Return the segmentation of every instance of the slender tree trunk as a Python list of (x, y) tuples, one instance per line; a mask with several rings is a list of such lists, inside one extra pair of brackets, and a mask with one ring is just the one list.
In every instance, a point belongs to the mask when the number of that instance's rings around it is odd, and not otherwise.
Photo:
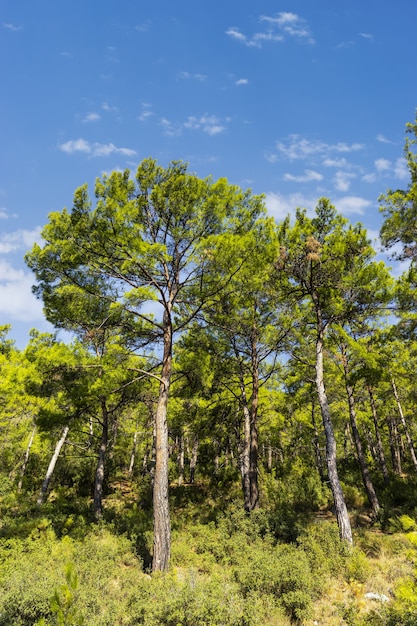
[(250, 501), (251, 497), (250, 488), (250, 444), (251, 422), (251, 418), (249, 408), (247, 404), (246, 393), (243, 380), (241, 380), (241, 398), (244, 418), (243, 427), (244, 433), (240, 464), (241, 468), (242, 487), (244, 502), (244, 507), (246, 511), (250, 511)]
[(41, 506), (45, 500), (51, 478), (53, 474), (61, 449), (64, 444), (68, 434), (70, 426), (66, 425), (63, 430), (60, 438), (56, 444), (55, 449), (47, 470), (41, 489), (39, 496), (37, 500), (37, 505)]
[(128, 475), (131, 477), (133, 473), (133, 470), (135, 462), (137, 449), (137, 443), (138, 433), (139, 432), (135, 431), (133, 439), (133, 443), (130, 460), (128, 472)]
[(152, 568), (154, 572), (167, 570), (169, 566), (171, 545), (171, 531), (168, 492), (168, 441), (167, 410), (172, 368), (172, 329), (169, 311), (165, 310), (164, 315), (164, 338), (163, 361), (158, 401), (155, 416), (155, 445), (156, 451), (153, 496), (154, 538), (153, 563)]
[(393, 472), (399, 476), (402, 472), (401, 457), (399, 445), (399, 435), (396, 422), (395, 417), (391, 416), (387, 416), (387, 420), (389, 432), (389, 441)]
[(374, 515), (377, 516), (380, 510), (380, 505), (372, 481), (359, 433), (357, 422), (353, 387), (349, 383), (348, 359), (345, 345), (342, 348), (342, 360), (344, 372), (345, 384), (348, 402), (350, 423), (354, 442), (356, 448), (358, 460), (361, 472), (362, 478), (366, 493)]
[(29, 459), (30, 450), (33, 442), (36, 431), (36, 426), (34, 426), (29, 439), (28, 445), (27, 445), (20, 474), (20, 476), (17, 489), (21, 491), (23, 485), (23, 481), (26, 469)]
[(179, 440), (179, 445), (178, 466), (179, 472), (178, 481), (178, 485), (180, 486), (184, 484), (184, 470), (185, 450), (184, 435), (182, 431)]
[(417, 470), (417, 460), (415, 451), (413, 443), (403, 411), (402, 407), (395, 382), (391, 376), (391, 385), (397, 405), (400, 418), (401, 422), (407, 441), (410, 453), (411, 458), (415, 469)]
[(347, 509), (337, 470), (337, 450), (335, 437), (324, 382), (323, 353), (324, 333), (320, 310), (316, 308), (316, 312), (318, 320), (316, 347), (316, 386), (326, 440), (326, 458), (329, 480), (333, 496), (336, 516), (341, 539), (349, 544), (353, 543), (351, 527)]
[(320, 477), (322, 483), (326, 482), (325, 481), (324, 470), (323, 472), (324, 466), (322, 456), (319, 443), (319, 435), (316, 424), (315, 413), (315, 404), (312, 400), (312, 421), (314, 432), (313, 445), (316, 459), (316, 463), (317, 467)]
[(199, 441), (197, 436), (194, 436), (190, 462), (190, 484), (194, 484), (195, 480), (195, 475), (197, 463), (198, 455), (198, 451)]
[(384, 451), (378, 420), (375, 397), (372, 387), (368, 383), (367, 388), (370, 400), (373, 421), (376, 439), (376, 444), (380, 465), (383, 475), (385, 484), (387, 484), (389, 480), (389, 474)]
[(259, 400), (259, 371), (258, 348), (258, 335), (255, 323), (252, 328), (251, 345), (252, 383), (252, 392), (250, 422), (250, 463), (249, 472), (250, 494), (250, 511), (259, 507), (258, 461), (258, 431), (257, 424)]
[(98, 521), (102, 518), (102, 504), (105, 469), (106, 453), (108, 445), (108, 434), (109, 428), (107, 407), (104, 399), (101, 404), (101, 419), (102, 431), (99, 452), (94, 484), (93, 508), (93, 512), (95, 520)]

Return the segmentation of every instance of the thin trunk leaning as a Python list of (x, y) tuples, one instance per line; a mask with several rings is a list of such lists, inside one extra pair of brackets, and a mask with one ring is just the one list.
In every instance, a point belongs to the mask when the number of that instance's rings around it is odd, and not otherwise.
[(391, 385), (397, 405), (400, 418), (401, 422), (407, 441), (410, 453), (411, 458), (415, 469), (417, 470), (417, 459), (413, 443), (403, 411), (401, 403), (395, 382), (391, 376)]
[(323, 354), (324, 336), (324, 332), (320, 312), (318, 312), (318, 329), (316, 343), (316, 386), (326, 440), (326, 460), (329, 480), (333, 496), (336, 516), (339, 529), (340, 538), (350, 544), (353, 544), (352, 533), (349, 517), (344, 496), (338, 475), (337, 464), (337, 451), (336, 442), (324, 382)]
[(39, 496), (37, 500), (37, 505), (40, 506), (44, 503), (48, 489), (50, 481), (54, 471), (61, 449), (64, 444), (68, 434), (69, 430), (68, 424), (63, 430), (60, 438), (56, 444), (55, 449), (48, 467), (41, 489)]

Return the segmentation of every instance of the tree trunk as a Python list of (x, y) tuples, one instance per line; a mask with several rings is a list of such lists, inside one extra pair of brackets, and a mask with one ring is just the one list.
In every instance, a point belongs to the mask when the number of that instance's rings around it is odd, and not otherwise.
[(66, 425), (63, 430), (60, 438), (57, 443), (47, 471), (41, 489), (39, 496), (37, 500), (37, 505), (40, 506), (42, 505), (45, 499), (48, 490), (49, 484), (55, 468), (61, 449), (64, 444), (69, 431), (69, 427), (70, 426)]
[(251, 420), (249, 408), (247, 404), (245, 387), (243, 381), (241, 381), (241, 398), (244, 418), (243, 427), (244, 433), (240, 464), (241, 468), (242, 489), (243, 491), (244, 507), (246, 511), (250, 511), (250, 500), (251, 496), (250, 491), (250, 432), (251, 429), (250, 424)]
[(34, 426), (29, 439), (28, 445), (27, 445), (20, 474), (20, 476), (17, 489), (21, 491), (23, 485), (23, 481), (25, 473), (29, 458), (30, 451), (34, 438), (36, 431), (36, 426)]
[(138, 433), (139, 432), (135, 431), (133, 439), (133, 444), (132, 448), (130, 461), (129, 465), (128, 474), (131, 478), (132, 475), (136, 457), (137, 445), (137, 441)]
[(403, 427), (404, 433), (406, 437), (410, 453), (411, 458), (415, 469), (417, 470), (417, 460), (415, 451), (413, 443), (404, 414), (394, 379), (391, 376), (391, 385), (397, 405), (400, 417), (401, 423)]
[(316, 345), (316, 386), (326, 440), (326, 458), (329, 480), (333, 496), (336, 516), (339, 529), (340, 538), (350, 544), (353, 544), (351, 526), (345, 500), (338, 475), (337, 466), (337, 453), (336, 442), (324, 382), (323, 357), (323, 353), (324, 333), (320, 310), (316, 310), (318, 322)]
[(323, 461), (319, 441), (319, 435), (316, 424), (315, 413), (315, 405), (313, 400), (312, 403), (312, 423), (314, 430), (313, 445), (316, 459), (316, 463), (317, 467), (320, 477), (322, 483), (326, 482), (323, 469)]
[(102, 506), (103, 488), (105, 472), (105, 466), (106, 454), (108, 443), (108, 430), (109, 426), (108, 421), (108, 413), (105, 401), (103, 400), (101, 404), (101, 419), (102, 431), (99, 452), (94, 485), (93, 510), (94, 518), (98, 522), (102, 517)]
[(362, 478), (366, 493), (374, 515), (377, 516), (380, 510), (380, 505), (372, 481), (361, 441), (357, 424), (355, 404), (353, 387), (349, 383), (348, 376), (349, 376), (347, 352), (345, 346), (342, 346), (342, 360), (344, 372), (345, 385), (348, 402), (350, 423), (354, 442), (356, 448), (358, 460), (361, 472)]
[(385, 484), (387, 484), (389, 480), (389, 474), (384, 451), (378, 420), (376, 405), (374, 394), (371, 385), (367, 385), (367, 388), (370, 400), (373, 421), (374, 425), (376, 440), (376, 445), (380, 464), (384, 479)]
[(179, 444), (178, 467), (179, 471), (178, 480), (178, 485), (180, 486), (184, 484), (184, 467), (185, 451), (184, 436), (183, 432), (181, 432), (179, 440)]
[(389, 441), (391, 456), (393, 472), (398, 475), (402, 474), (401, 457), (399, 445), (399, 435), (396, 422), (395, 417), (391, 416), (387, 416), (387, 420), (389, 432)]
[(251, 344), (252, 384), (252, 393), (250, 423), (250, 463), (249, 472), (250, 494), (250, 511), (259, 507), (258, 463), (258, 430), (257, 425), (259, 398), (259, 372), (258, 345), (257, 341), (258, 337), (256, 325), (254, 324), (252, 329)]
[(167, 570), (169, 566), (171, 543), (171, 531), (168, 492), (168, 441), (167, 410), (172, 368), (172, 327), (169, 312), (165, 309), (164, 316), (164, 337), (163, 360), (158, 401), (155, 416), (155, 447), (156, 451), (153, 496), (154, 538), (153, 563), (152, 568), (154, 572)]
[(198, 437), (195, 436), (193, 441), (192, 452), (191, 450), (190, 469), (190, 484), (194, 484), (195, 480), (195, 475), (197, 463), (199, 442)]

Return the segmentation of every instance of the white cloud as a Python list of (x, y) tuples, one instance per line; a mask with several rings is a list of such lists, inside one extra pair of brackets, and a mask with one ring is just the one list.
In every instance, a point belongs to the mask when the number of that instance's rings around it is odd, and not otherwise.
[(377, 171), (380, 172), (390, 170), (392, 166), (391, 167), (391, 163), (389, 160), (382, 158), (378, 158), (380, 159), (375, 160), (375, 166)]
[(305, 175), (297, 176), (290, 174), (284, 174), (283, 179), (286, 181), (292, 181), (296, 182), (305, 183), (315, 181), (320, 181), (324, 178), (321, 174), (313, 170), (305, 170)]
[(101, 118), (101, 117), (98, 113), (90, 112), (84, 117), (82, 121), (85, 122), (95, 122), (100, 120)]
[(318, 199), (317, 196), (311, 196), (307, 197), (300, 193), (295, 193), (287, 195), (286, 196), (278, 193), (269, 192), (265, 196), (265, 203), (269, 214), (279, 221), (284, 219), (289, 215), (294, 215), (296, 208), (306, 208), (309, 216), (313, 216), (314, 214)]
[(142, 102), (141, 107), (141, 111), (137, 118), (139, 121), (143, 122), (147, 120), (152, 117), (155, 114), (152, 110), (152, 106), (151, 104), (146, 102)]
[(408, 168), (406, 159), (403, 157), (399, 157), (396, 161), (394, 168), (394, 172), (397, 178), (402, 179), (400, 180), (408, 179), (410, 175)]
[(334, 203), (338, 211), (345, 215), (356, 214), (363, 214), (365, 210), (372, 205), (371, 201), (367, 200), (364, 198), (356, 196), (346, 196), (340, 198)]
[(235, 85), (238, 86), (247, 85), (249, 81), (245, 78), (242, 78), (235, 81)]
[(145, 21), (135, 26), (134, 25), (134, 29), (140, 32), (148, 32), (151, 25), (151, 21), (148, 19), (145, 20)]
[(267, 27), (265, 30), (255, 33), (250, 37), (241, 32), (238, 28), (234, 26), (229, 28), (225, 33), (230, 37), (240, 42), (249, 47), (261, 47), (264, 42), (283, 42), (287, 37), (295, 38), (306, 43), (312, 44), (315, 43), (311, 35), (310, 29), (306, 21), (298, 15), (288, 12), (281, 12), (274, 16), (260, 15), (259, 22)]
[(185, 128), (193, 130), (200, 130), (210, 135), (215, 135), (223, 132), (226, 127), (222, 123), (220, 119), (213, 115), (207, 115), (207, 114), (198, 118), (194, 116), (189, 116), (184, 124)]
[(351, 184), (352, 179), (356, 178), (356, 175), (350, 172), (342, 171), (337, 171), (334, 177), (334, 181), (335, 187), (338, 191), (342, 191), (344, 192), (348, 190)]
[(207, 76), (203, 74), (199, 73), (192, 74), (186, 71), (182, 71), (178, 73), (177, 77), (180, 79), (191, 79), (196, 80), (202, 82), (206, 80)]
[(377, 177), (375, 173), (371, 173), (364, 175), (361, 180), (368, 183), (373, 183), (376, 181)]
[(326, 166), (327, 167), (335, 167), (340, 168), (349, 166), (348, 165), (348, 161), (344, 158), (326, 158), (322, 161), (322, 165)]
[(164, 134), (172, 137), (181, 135), (184, 130), (200, 131), (212, 136), (222, 133), (226, 130), (226, 125), (230, 120), (230, 118), (225, 118), (221, 119), (214, 115), (205, 114), (199, 117), (195, 116), (189, 116), (184, 123), (174, 123), (165, 117), (160, 119), (159, 122), (163, 129)]
[(41, 227), (36, 227), (35, 229), (29, 230), (20, 229), (13, 232), (0, 234), (0, 254), (5, 254), (19, 250), (23, 250), (26, 251), (32, 247), (34, 243), (41, 240)]
[(359, 33), (359, 36), (365, 39), (372, 41), (374, 40), (374, 36), (372, 34), (368, 33), (361, 33), (363, 32)]
[(32, 287), (34, 279), (32, 274), (14, 268), (6, 261), (0, 259), (0, 314), (3, 319), (14, 319), (19, 321), (34, 322), (44, 319), (41, 302), (36, 299), (32, 292)]
[(79, 152), (90, 155), (92, 157), (101, 157), (108, 156), (112, 154), (120, 154), (126, 156), (133, 156), (137, 154), (135, 150), (127, 148), (118, 148), (113, 143), (103, 144), (97, 142), (91, 143), (81, 138), (76, 140), (71, 140), (59, 145), (60, 150), (68, 154)]
[(168, 119), (164, 117), (159, 120), (159, 125), (162, 127), (164, 134), (170, 137), (173, 137), (181, 135), (182, 130), (180, 125), (175, 124)]
[(2, 23), (3, 27), (13, 32), (18, 32), (22, 30), (23, 28), (22, 24), (18, 26), (11, 23)]
[(290, 160), (305, 159), (315, 156), (321, 156), (328, 161), (329, 157), (332, 153), (348, 153), (360, 151), (364, 148), (363, 144), (355, 143), (351, 144), (347, 144), (343, 142), (339, 142), (335, 144), (329, 144), (320, 140), (309, 140), (293, 133), (286, 141), (278, 141), (276, 144), (276, 150), (281, 154)]
[(101, 106), (101, 107), (104, 111), (109, 112), (117, 113), (119, 109), (117, 108), (119, 107), (109, 105), (107, 102), (103, 102)]
[(394, 144), (394, 142), (387, 139), (384, 135), (380, 134), (378, 134), (376, 138), (379, 142), (387, 144)]

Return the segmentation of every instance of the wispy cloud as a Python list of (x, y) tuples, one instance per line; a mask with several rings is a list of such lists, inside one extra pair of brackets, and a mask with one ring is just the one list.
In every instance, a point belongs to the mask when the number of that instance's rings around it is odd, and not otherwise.
[(89, 113), (81, 120), (85, 123), (95, 122), (100, 121), (101, 117), (98, 113), (92, 112)]
[(391, 168), (391, 162), (388, 160), (384, 158), (380, 158), (376, 160), (375, 161), (375, 166), (376, 170), (380, 172), (390, 170)]
[(359, 33), (359, 36), (367, 40), (372, 41), (374, 40), (374, 36), (372, 34), (368, 33), (361, 33), (363, 32)]
[(126, 156), (133, 156), (137, 154), (135, 150), (128, 148), (118, 148), (113, 143), (103, 144), (97, 142), (91, 143), (84, 139), (81, 138), (76, 140), (71, 140), (59, 145), (59, 149), (67, 154), (71, 154), (79, 152), (89, 155), (91, 157), (104, 157), (113, 154), (120, 154)]
[(141, 110), (137, 118), (139, 121), (144, 122), (146, 121), (153, 116), (154, 116), (154, 112), (152, 110), (152, 106), (151, 104), (146, 102), (142, 102), (141, 106)]
[(134, 26), (134, 29), (140, 32), (148, 32), (150, 28), (151, 24), (151, 20), (147, 19), (141, 23)]
[(350, 188), (351, 182), (357, 176), (354, 173), (342, 170), (336, 172), (333, 180), (335, 187), (338, 191), (346, 192)]
[(32, 287), (34, 280), (33, 275), (20, 269), (15, 269), (11, 264), (4, 260), (0, 260), (0, 314), (3, 319), (14, 319), (18, 321), (31, 322), (36, 322), (44, 318), (42, 310), (42, 303), (36, 299), (32, 292)]
[(20, 229), (9, 233), (1, 233), (0, 238), (0, 254), (8, 254), (20, 250), (26, 251), (34, 245), (34, 243), (41, 240), (41, 226), (31, 230)]
[(323, 179), (323, 175), (313, 170), (305, 170), (305, 174), (297, 176), (288, 173), (284, 174), (283, 179), (285, 181), (291, 181), (295, 182), (306, 183), (316, 181), (320, 181)]
[(383, 135), (382, 134), (378, 134), (376, 138), (379, 142), (387, 144), (393, 144), (396, 143), (388, 139)]
[(114, 113), (118, 113), (119, 110), (117, 106), (113, 106), (108, 104), (107, 102), (103, 102), (101, 106), (101, 107), (104, 111)]
[[(288, 140), (276, 142), (276, 148), (277, 156), (279, 154), (290, 160), (307, 159), (312, 157), (321, 156), (329, 163), (329, 159), (332, 154), (357, 152), (363, 149), (364, 145), (359, 143), (347, 144), (343, 142), (339, 142), (334, 144), (329, 144), (319, 140), (310, 140), (295, 134), (289, 136)], [(271, 152), (268, 157), (271, 158)]]
[(184, 128), (195, 130), (200, 130), (205, 133), (209, 135), (216, 135), (222, 133), (226, 128), (223, 121), (215, 115), (208, 115), (206, 114), (200, 117), (191, 116), (187, 118), (186, 122), (184, 122)]
[(240, 42), (249, 47), (254, 47), (261, 48), (264, 43), (271, 42), (281, 42), (288, 38), (292, 38), (304, 43), (313, 44), (315, 42), (311, 34), (311, 30), (306, 21), (295, 13), (287, 12), (281, 12), (273, 16), (260, 15), (259, 22), (265, 28), (261, 31), (256, 32), (250, 36), (244, 34), (237, 26), (232, 26), (226, 30), (226, 34), (233, 39)]
[(338, 199), (334, 203), (338, 211), (339, 211), (345, 215), (356, 214), (364, 214), (365, 210), (372, 205), (371, 201), (361, 197), (357, 196), (346, 196)]
[(236, 86), (240, 86), (247, 85), (249, 82), (247, 78), (243, 78), (236, 80), (235, 83)]
[(202, 82), (206, 80), (207, 76), (203, 74), (199, 73), (195, 73), (193, 74), (186, 71), (182, 71), (178, 73), (177, 78), (180, 79), (187, 79), (196, 80)]
[(165, 117), (159, 119), (159, 124), (163, 129), (164, 134), (168, 136), (173, 137), (181, 135), (184, 130), (189, 131), (199, 131), (212, 136), (223, 133), (227, 128), (227, 123), (230, 123), (230, 118), (220, 118), (214, 115), (205, 114), (201, 116), (190, 116), (183, 122), (179, 123), (173, 122)]
[(396, 177), (402, 180), (408, 179), (410, 175), (406, 159), (403, 157), (399, 157), (396, 161), (394, 165), (394, 172)]
[(294, 193), (287, 195), (279, 194), (281, 193), (268, 192), (265, 196), (265, 203), (269, 214), (275, 218), (278, 221), (282, 220), (289, 215), (295, 215), (296, 208), (305, 208), (310, 216), (313, 216), (318, 199), (317, 195), (313, 195), (307, 196), (300, 193)]
[(3, 27), (13, 32), (18, 32), (24, 29), (22, 25), (17, 25), (10, 23), (2, 23)]

